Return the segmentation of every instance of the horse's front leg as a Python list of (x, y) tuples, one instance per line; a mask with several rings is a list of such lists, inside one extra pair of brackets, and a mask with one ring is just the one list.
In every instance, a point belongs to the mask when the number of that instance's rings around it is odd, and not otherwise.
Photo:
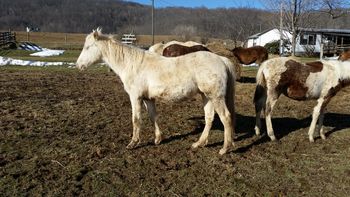
[(155, 127), (155, 143), (156, 145), (160, 144), (160, 143), (162, 139), (162, 134), (159, 128), (157, 121), (158, 115), (156, 111), (155, 102), (154, 100), (144, 100), (144, 103), (147, 110), (150, 118)]
[(317, 131), (319, 132), (320, 136), (324, 141), (326, 138), (323, 125), (325, 110), (326, 112), (326, 107), (329, 102), (330, 102), (331, 98), (332, 97), (326, 97), (321, 105), (320, 114), (318, 120), (318, 124)]
[(132, 115), (133, 131), (133, 135), (131, 141), (127, 146), (127, 149), (132, 149), (136, 147), (139, 144), (140, 140), (141, 119), (141, 109), (142, 101), (140, 98), (136, 98), (130, 97), (130, 99), (132, 107)]
[[(318, 102), (317, 104), (314, 108), (312, 118), (312, 122), (311, 122), (308, 134), (309, 136), (309, 140), (310, 142), (314, 142), (314, 135), (316, 124), (322, 110), (322, 106), (324, 106), (324, 100), (325, 99), (321, 98), (316, 101)], [(321, 123), (321, 121), (319, 121), (319, 124), (321, 124), (323, 123), (323, 119)]]

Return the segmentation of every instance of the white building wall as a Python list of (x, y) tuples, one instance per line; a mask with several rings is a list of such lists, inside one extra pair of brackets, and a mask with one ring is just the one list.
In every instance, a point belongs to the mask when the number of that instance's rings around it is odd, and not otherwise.
[[(247, 46), (248, 47), (257, 46), (257, 45), (261, 46), (265, 46), (267, 43), (275, 41), (280, 39), (280, 31), (277, 29), (273, 29), (269, 31), (268, 31), (263, 34), (262, 34), (258, 37), (254, 39), (248, 39)], [(291, 37), (291, 35), (289, 32), (285, 31), (283, 31), (284, 33), (283, 37), (286, 38), (287, 36), (290, 40)]]
[(321, 48), (321, 40), (322, 36), (319, 34), (317, 34), (316, 37), (316, 41), (315, 45), (306, 46), (304, 45), (300, 45), (300, 36), (298, 36), (296, 42), (297, 42), (296, 45), (296, 53), (304, 53), (305, 51), (305, 47), (314, 47), (314, 52), (320, 53), (319, 52), (321, 51), (320, 46)]

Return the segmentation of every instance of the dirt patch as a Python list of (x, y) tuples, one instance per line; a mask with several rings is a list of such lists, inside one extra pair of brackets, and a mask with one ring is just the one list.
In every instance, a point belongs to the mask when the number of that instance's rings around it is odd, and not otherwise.
[(204, 124), (202, 107), (199, 97), (181, 103), (157, 105), (160, 116), (160, 126), (164, 133), (165, 140), (158, 146), (153, 145), (154, 136), (153, 127), (144, 110), (143, 116), (142, 145), (134, 150), (126, 150), (132, 131), (130, 102), (117, 76), (104, 70), (89, 70), (82, 72), (72, 69), (1, 67), (0, 75), (0, 193), (6, 196), (31, 195), (77, 195), (90, 196), (94, 195), (123, 196), (210, 196), (214, 195), (247, 196), (350, 196), (349, 164), (350, 154), (350, 122), (349, 89), (340, 92), (331, 102), (328, 107), (329, 111), (324, 118), (328, 137), (326, 141), (317, 138), (314, 144), (308, 143), (307, 132), (311, 119), (310, 115), (315, 102), (296, 102), (283, 97), (274, 109), (273, 122), (278, 142), (270, 142), (265, 135), (258, 137), (254, 136), (254, 108), (252, 102), (255, 70), (242, 71), (243, 81), (237, 83), (236, 97), (237, 123), (235, 140), (237, 145), (232, 152), (223, 156), (217, 154), (223, 143), (223, 134), (221, 122), (217, 118), (210, 134), (208, 146), (194, 151), (190, 149), (192, 143), (198, 139)]

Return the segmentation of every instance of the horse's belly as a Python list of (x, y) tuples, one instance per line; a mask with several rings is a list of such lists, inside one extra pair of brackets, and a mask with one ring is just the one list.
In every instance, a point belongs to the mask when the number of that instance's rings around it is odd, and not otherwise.
[(149, 89), (149, 95), (150, 99), (153, 99), (165, 101), (180, 101), (193, 96), (197, 94), (198, 93), (198, 89), (193, 85), (189, 85), (183, 86), (179, 84), (178, 86), (161, 86)]

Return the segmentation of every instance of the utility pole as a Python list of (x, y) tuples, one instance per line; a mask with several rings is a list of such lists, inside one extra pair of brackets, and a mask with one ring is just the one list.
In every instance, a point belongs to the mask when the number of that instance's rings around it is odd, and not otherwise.
[(280, 57), (283, 53), (283, 3), (281, 0), (280, 9), (280, 43), (279, 45)]
[(152, 0), (152, 45), (154, 45), (154, 0)]

